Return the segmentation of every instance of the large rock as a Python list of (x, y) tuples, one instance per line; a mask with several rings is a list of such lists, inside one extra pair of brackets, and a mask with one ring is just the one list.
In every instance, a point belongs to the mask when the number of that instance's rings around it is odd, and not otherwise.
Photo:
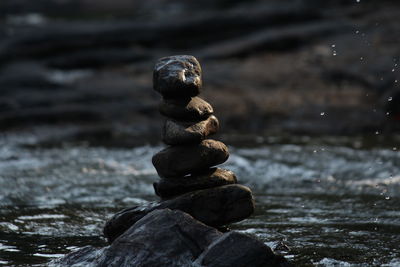
[(187, 214), (179, 211), (172, 211), (168, 209), (164, 209), (151, 212), (133, 225), (124, 233), (120, 236), (108, 247), (97, 249), (91, 246), (80, 249), (50, 263), (49, 266), (55, 267), (68, 266), (78, 266), (101, 267), (107, 266), (130, 267), (146, 266), (151, 267), (183, 266), (222, 267), (260, 266), (279, 267), (290, 266), (283, 257), (273, 254), (271, 250), (261, 242), (253, 238), (240, 233), (232, 232), (223, 234), (215, 229), (202, 224)]
[(165, 209), (180, 210), (189, 214), (198, 220), (208, 225), (217, 227), (242, 220), (250, 216), (254, 210), (254, 200), (250, 189), (242, 185), (235, 184), (191, 192), (169, 200), (159, 203), (154, 203), (146, 207), (138, 206), (122, 210), (113, 216), (106, 224), (104, 228), (104, 234), (110, 243), (114, 240), (147, 214), (157, 209)]
[(181, 177), (189, 174), (203, 171), (211, 167), (225, 162), (229, 156), (228, 148), (221, 142), (209, 139), (207, 139), (196, 145), (180, 146), (168, 147), (154, 155), (152, 159), (152, 162), (160, 177)]
[(276, 266), (287, 267), (292, 266), (281, 256), (275, 255), (271, 249), (262, 242), (254, 238), (244, 234), (236, 232), (228, 232), (211, 244), (199, 257), (195, 262), (198, 266), (217, 267), (255, 267)]
[(179, 55), (177, 56), (172, 56), (159, 59), (155, 66), (153, 74), (153, 85), (155, 90), (162, 94), (163, 97), (168, 98), (180, 98), (199, 95), (202, 84), (201, 73), (201, 68), (199, 63), (195, 57), (187, 55)]
[(212, 115), (208, 119), (198, 122), (181, 122), (170, 120), (166, 120), (163, 130), (163, 141), (167, 144), (172, 145), (195, 144), (199, 143), (207, 137), (218, 132), (219, 126), (219, 122), (217, 118)]
[(162, 179), (158, 182), (153, 184), (156, 194), (164, 199), (173, 197), (174, 196), (197, 190), (212, 188), (224, 185), (237, 183), (237, 179), (235, 174), (231, 171), (223, 169), (217, 168), (212, 168), (201, 174), (195, 174), (188, 176), (177, 178)]
[(163, 209), (154, 211), (144, 217), (132, 226), (108, 247), (101, 250), (96, 250), (90, 247), (86, 247), (76, 252), (70, 254), (54, 263), (53, 266), (72, 266), (75, 264), (81, 266), (117, 266), (122, 267), (145, 266), (191, 266), (193, 260), (197, 258), (212, 242), (222, 235), (220, 232), (195, 220), (189, 215), (179, 211), (172, 211), (168, 209)]
[(199, 97), (195, 97), (191, 98), (166, 99), (164, 99), (159, 106), (159, 110), (161, 114), (170, 118), (178, 120), (189, 121), (198, 121), (203, 120), (209, 117), (213, 113), (213, 109), (211, 105), (207, 102)]

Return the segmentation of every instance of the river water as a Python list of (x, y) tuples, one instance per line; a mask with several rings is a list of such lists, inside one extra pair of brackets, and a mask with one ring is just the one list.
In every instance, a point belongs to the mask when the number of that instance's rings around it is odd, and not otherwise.
[[(345, 142), (327, 141), (294, 143), (264, 142), (249, 146), (239, 145), (230, 147), (231, 156), (223, 167), (235, 171), (240, 181), (254, 191), (257, 206), (255, 214), (251, 218), (232, 225), (233, 229), (254, 235), (298, 265), (335, 266), (400, 266), (400, 157), (397, 139), (388, 146), (362, 146), (359, 140), (350, 139)], [(144, 146), (132, 148), (108, 148), (77, 145), (48, 148), (20, 145), (22, 141), (29, 140), (29, 136), (2, 136), (0, 143), (0, 266), (43, 266), (49, 261), (86, 245), (103, 246), (107, 244), (101, 236), (102, 227), (109, 216), (123, 208), (156, 200), (151, 184), (158, 178), (151, 162), (151, 156), (159, 150), (162, 146)]]

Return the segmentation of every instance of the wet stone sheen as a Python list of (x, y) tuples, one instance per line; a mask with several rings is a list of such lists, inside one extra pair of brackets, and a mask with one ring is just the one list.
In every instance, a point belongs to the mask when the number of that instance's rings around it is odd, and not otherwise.
[(199, 63), (195, 57), (186, 55), (180, 55), (178, 56), (172, 56), (159, 59), (155, 66), (153, 74), (153, 88), (165, 98), (172, 97), (189, 97), (198, 95), (202, 86), (201, 68)]
[(228, 148), (221, 142), (209, 139), (207, 139), (196, 145), (180, 146), (168, 147), (154, 155), (152, 159), (152, 162), (160, 177), (166, 178), (171, 177), (180, 177), (189, 174), (203, 171), (215, 165), (221, 164), (227, 160), (229, 156)]
[(163, 139), (164, 143), (171, 145), (193, 144), (200, 143), (202, 140), (211, 135), (217, 133), (219, 126), (219, 122), (217, 118), (212, 115), (208, 119), (198, 122), (180, 122), (171, 120), (167, 120), (163, 128)]
[(237, 179), (235, 174), (231, 171), (223, 169), (217, 168), (212, 168), (200, 174), (195, 174), (188, 176), (177, 178), (161, 179), (160, 181), (153, 184), (155, 191), (157, 195), (163, 198), (169, 198), (178, 195), (197, 190), (211, 188), (229, 184), (233, 184), (237, 183)]
[(167, 117), (178, 120), (187, 121), (198, 121), (206, 119), (214, 112), (212, 106), (206, 101), (199, 97), (195, 97), (191, 98), (164, 99), (159, 105), (159, 110), (161, 114)]

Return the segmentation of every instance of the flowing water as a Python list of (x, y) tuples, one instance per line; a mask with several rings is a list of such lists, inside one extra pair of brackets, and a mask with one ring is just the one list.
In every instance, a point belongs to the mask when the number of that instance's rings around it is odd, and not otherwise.
[[(277, 251), (299, 265), (336, 266), (400, 266), (400, 155), (397, 146), (384, 147), (354, 148), (328, 142), (318, 144), (306, 143), (300, 144), (262, 144), (250, 147), (239, 146), (230, 147), (231, 157), (224, 167), (236, 172), (240, 182), (251, 187), (255, 194), (257, 207), (255, 214), (247, 220), (234, 224), (231, 228), (255, 235)], [(50, 260), (87, 245), (102, 246), (107, 244), (101, 236), (101, 230), (107, 218), (115, 212), (123, 208), (156, 200), (151, 184), (158, 178), (151, 162), (151, 156), (162, 147), (146, 146), (131, 148), (110, 148), (75, 146), (46, 148), (19, 146), (20, 140), (30, 140), (24, 136), (20, 138), (2, 137), (0, 147), (0, 266), (43, 266)]]

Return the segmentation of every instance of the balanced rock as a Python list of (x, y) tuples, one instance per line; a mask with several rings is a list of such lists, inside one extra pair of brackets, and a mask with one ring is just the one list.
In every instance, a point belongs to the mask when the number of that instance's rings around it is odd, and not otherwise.
[(153, 184), (156, 194), (162, 198), (165, 199), (169, 198), (189, 192), (204, 189), (216, 187), (224, 185), (233, 184), (237, 183), (237, 179), (235, 174), (231, 171), (223, 169), (217, 168), (211, 168), (205, 172), (198, 174), (194, 174), (187, 176), (179, 178), (175, 178), (161, 179), (160, 181)]
[(208, 119), (198, 122), (181, 122), (170, 120), (166, 120), (163, 130), (163, 139), (164, 143), (172, 145), (194, 144), (199, 143), (207, 137), (217, 132), (219, 128), (219, 122), (217, 118), (212, 115)]
[(211, 105), (207, 102), (199, 97), (195, 97), (191, 98), (185, 98), (169, 99), (165, 99), (160, 103), (159, 108), (160, 113), (163, 115), (173, 119), (187, 121), (198, 121), (203, 120), (207, 118), (213, 114), (213, 109)]
[(172, 56), (159, 59), (155, 66), (153, 74), (153, 88), (157, 91), (165, 98), (179, 98), (195, 96), (199, 94), (202, 86), (201, 68), (199, 63), (195, 57), (186, 55), (181, 55), (177, 56)]
[(251, 215), (254, 211), (254, 200), (252, 195), (250, 189), (242, 185), (237, 184), (233, 184), (202, 190), (194, 191), (160, 203), (154, 203), (146, 207), (140, 206), (124, 209), (113, 216), (106, 224), (103, 231), (105, 236), (109, 242), (113, 242), (118, 236), (122, 234), (139, 220), (152, 211), (159, 209), (165, 209), (180, 210), (189, 214), (198, 220), (208, 225), (217, 227), (242, 220)]
[(229, 156), (228, 148), (221, 142), (209, 139), (205, 139), (199, 144), (183, 146), (172, 146), (162, 150), (153, 156), (152, 162), (160, 177), (166, 178), (171, 177), (181, 177), (189, 174), (203, 171), (211, 167), (225, 162)]

